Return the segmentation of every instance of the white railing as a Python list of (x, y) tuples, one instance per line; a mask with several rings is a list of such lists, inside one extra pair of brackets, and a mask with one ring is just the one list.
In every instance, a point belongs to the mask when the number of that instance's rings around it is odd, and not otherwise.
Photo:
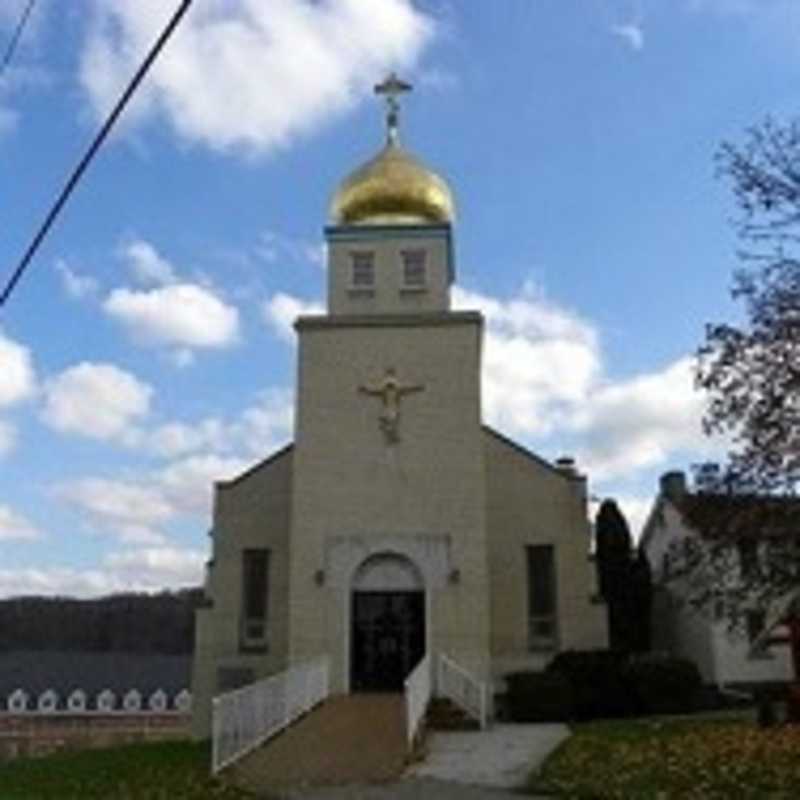
[(438, 658), (438, 665), (436, 694), (449, 699), (472, 716), (479, 722), (481, 729), (486, 727), (488, 719), (488, 689), (485, 683), (478, 680), (447, 656), (440, 654)]
[(324, 700), (329, 694), (328, 658), (318, 660), (297, 666), (276, 675), (214, 698), (212, 704), (212, 775), (243, 756), (288, 726), (303, 714)]
[(426, 654), (408, 676), (404, 683), (404, 687), (406, 711), (406, 723), (407, 739), (409, 751), (413, 749), (414, 743), (419, 733), (431, 697), (432, 689), (430, 657)]

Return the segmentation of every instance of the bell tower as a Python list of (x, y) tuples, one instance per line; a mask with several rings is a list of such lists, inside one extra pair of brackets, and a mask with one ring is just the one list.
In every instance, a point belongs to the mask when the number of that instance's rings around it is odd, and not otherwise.
[[(379, 671), (372, 656), (382, 648), (399, 652), (405, 667), (423, 652), (447, 652), (478, 675), (487, 675), (489, 661), (488, 594), (484, 445), (481, 426), (480, 377), (482, 318), (478, 312), (451, 311), (453, 197), (447, 183), (399, 144), (399, 97), (412, 87), (392, 75), (374, 89), (386, 102), (386, 140), (379, 153), (344, 179), (333, 196), (326, 236), (329, 248), (328, 314), (298, 318), (299, 360), (291, 518), (290, 623), (290, 662), (330, 654), (334, 691), (355, 691), (373, 684)], [(391, 563), (417, 576), (411, 599), (408, 585), (394, 581)], [(375, 645), (375, 615), (386, 620), (386, 643)], [(357, 580), (369, 564), (384, 565), (371, 574), (368, 588)], [(400, 619), (414, 620), (408, 631)]]
[(328, 276), (328, 311), (333, 315), (446, 311), (450, 308), (449, 291), (454, 278), (451, 225), (455, 214), (452, 194), (446, 182), (400, 145), (399, 126), (399, 96), (413, 88), (393, 74), (375, 87), (375, 92), (386, 99), (386, 143), (378, 154), (352, 172), (338, 187), (331, 204), (330, 223), (325, 232), (329, 253)]

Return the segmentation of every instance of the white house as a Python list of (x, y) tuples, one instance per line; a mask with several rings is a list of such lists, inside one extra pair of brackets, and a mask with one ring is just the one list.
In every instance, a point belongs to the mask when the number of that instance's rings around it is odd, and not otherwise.
[[(654, 589), (653, 618), (653, 648), (688, 658), (696, 663), (705, 682), (720, 685), (743, 685), (789, 681), (794, 675), (791, 648), (782, 626), (765, 637), (765, 613), (755, 608), (745, 613), (743, 630), (731, 631), (722, 603), (708, 603), (701, 612), (686, 602), (690, 589), (689, 579), (675, 575), (682, 549), (686, 544), (703, 547), (705, 535), (687, 522), (687, 500), (697, 503), (725, 503), (721, 496), (689, 492), (684, 472), (669, 472), (661, 477), (659, 492), (644, 527), (640, 543), (651, 565)], [(760, 556), (757, 538), (752, 538), (753, 546), (731, 545), (730, 569), (726, 568), (725, 587), (734, 587), (744, 571), (754, 568)]]

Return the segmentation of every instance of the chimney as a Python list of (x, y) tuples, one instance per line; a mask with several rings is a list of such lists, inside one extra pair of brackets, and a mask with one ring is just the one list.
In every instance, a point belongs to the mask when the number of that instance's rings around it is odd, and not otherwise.
[(562, 456), (555, 461), (555, 468), (560, 472), (571, 477), (577, 477), (578, 475), (574, 458), (566, 456)]
[(670, 471), (662, 475), (660, 479), (660, 489), (661, 495), (674, 503), (680, 502), (687, 492), (686, 474), (682, 471)]

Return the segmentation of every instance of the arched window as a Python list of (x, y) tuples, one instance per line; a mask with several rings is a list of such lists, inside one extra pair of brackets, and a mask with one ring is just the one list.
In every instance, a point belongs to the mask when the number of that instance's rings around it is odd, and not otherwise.
[(97, 695), (96, 704), (97, 711), (110, 712), (115, 709), (116, 701), (115, 694), (109, 689), (105, 689)]
[(162, 712), (166, 710), (167, 702), (167, 695), (163, 690), (159, 689), (152, 693), (148, 699), (148, 706), (151, 711), (158, 712)]
[(37, 711), (45, 713), (51, 713), (56, 710), (58, 703), (58, 694), (52, 689), (48, 689), (39, 696), (37, 702)]
[(9, 712), (16, 713), (25, 713), (28, 709), (28, 694), (22, 689), (17, 689), (7, 698), (7, 708)]
[(67, 707), (70, 712), (82, 712), (86, 710), (87, 702), (87, 697), (86, 692), (80, 689), (76, 689), (70, 693), (67, 699)]
[(176, 710), (182, 713), (188, 713), (191, 711), (192, 701), (191, 693), (186, 689), (184, 689), (175, 696), (173, 703)]
[(123, 707), (125, 711), (132, 712), (141, 710), (142, 702), (141, 694), (137, 690), (133, 689), (126, 693), (123, 699)]

